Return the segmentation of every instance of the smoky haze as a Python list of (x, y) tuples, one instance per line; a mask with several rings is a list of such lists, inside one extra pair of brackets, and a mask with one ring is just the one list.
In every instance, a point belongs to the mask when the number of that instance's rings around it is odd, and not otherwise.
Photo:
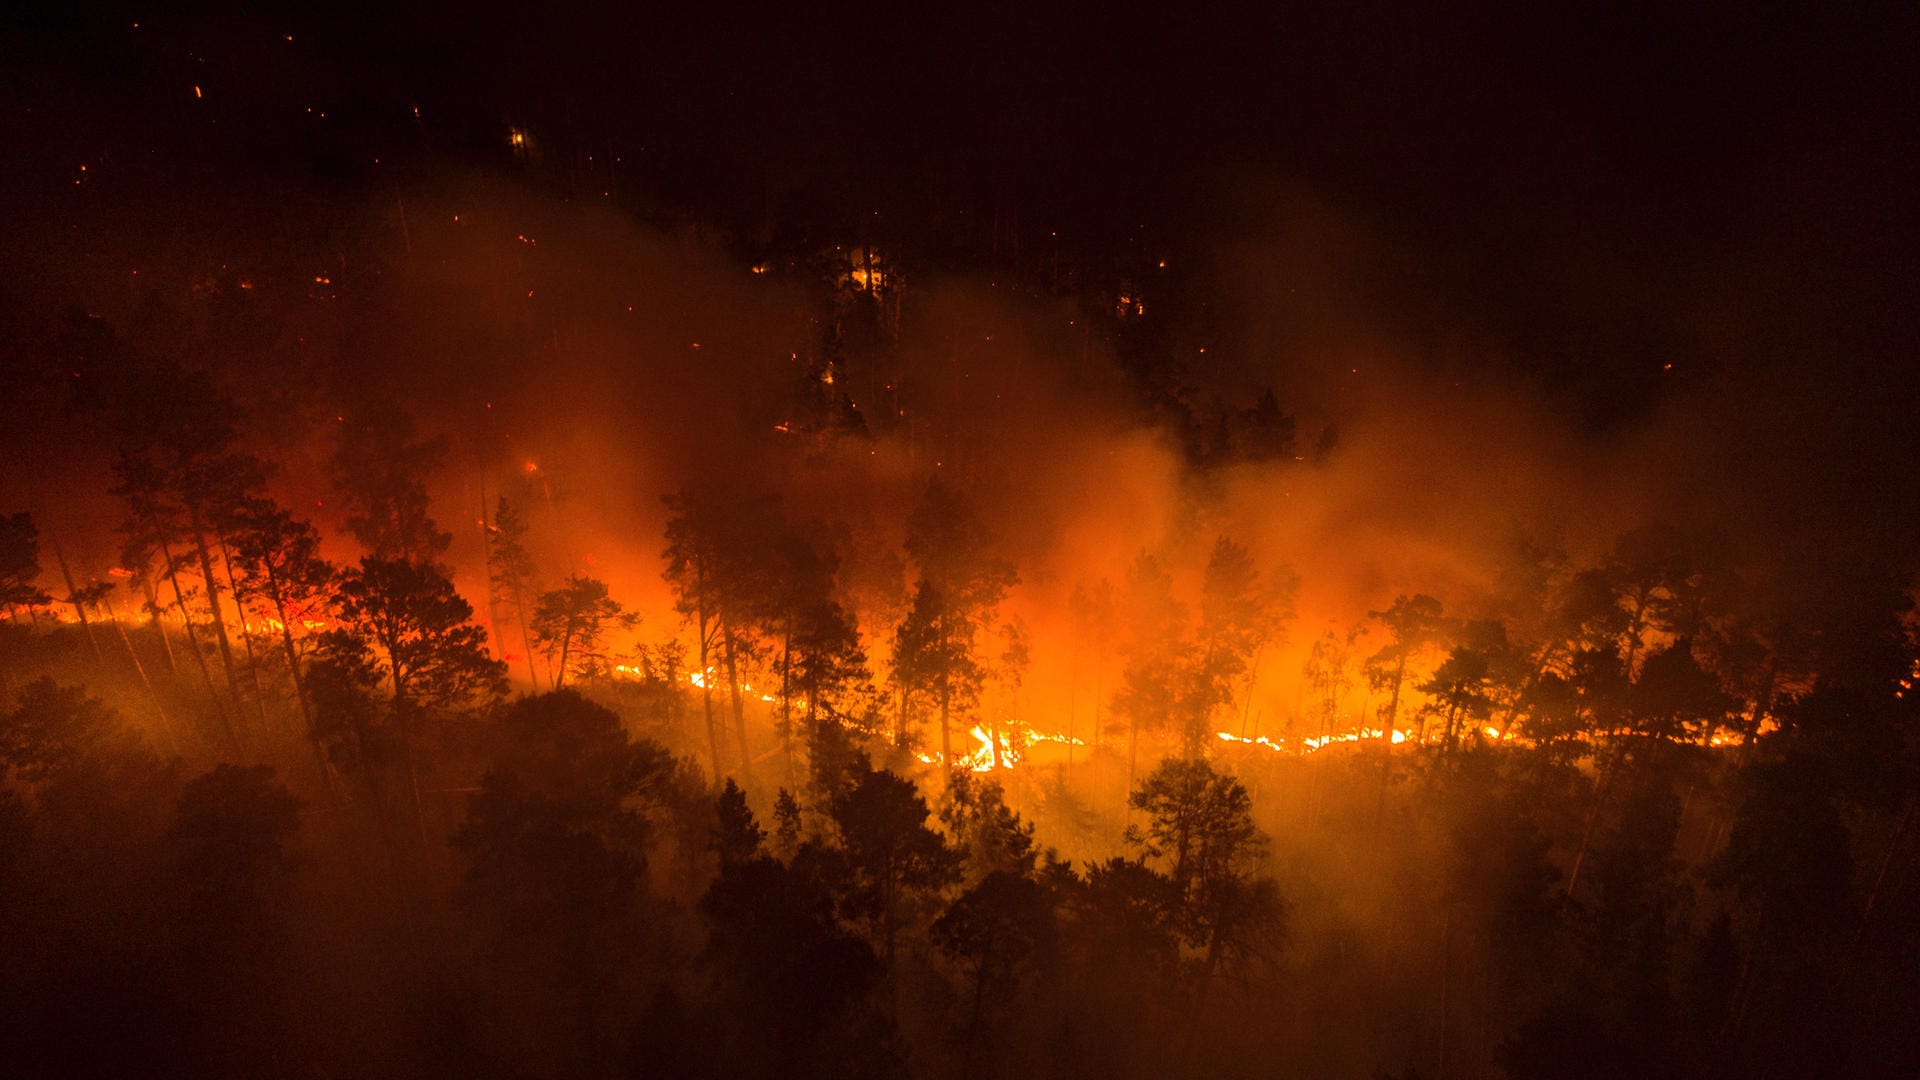
[(1920, 948), (1919, 552), (1909, 13), (1265, 11), (706, 12), (698, 10), (146, 11), (110, 6), (6, 16), (0, 264), (0, 906), (25, 929), (0, 938), (0, 1055), (31, 1075), (997, 1076), (1900, 1077), (1920, 1069), (1910, 960)]

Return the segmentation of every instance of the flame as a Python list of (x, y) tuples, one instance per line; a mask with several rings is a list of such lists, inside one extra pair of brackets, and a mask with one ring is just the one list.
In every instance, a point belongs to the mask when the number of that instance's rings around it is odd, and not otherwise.
[[(1330, 745), (1380, 739), (1383, 733), (1380, 728), (1359, 730), (1333, 735), (1307, 737), (1298, 741), (1303, 753), (1311, 753)], [(1220, 730), (1215, 736), (1222, 741), (1260, 747), (1274, 751), (1282, 751), (1287, 749), (1283, 742), (1270, 739), (1266, 736), (1244, 737)], [(1392, 731), (1392, 743), (1398, 745), (1407, 741), (1409, 735), (1404, 731), (1396, 729)]]

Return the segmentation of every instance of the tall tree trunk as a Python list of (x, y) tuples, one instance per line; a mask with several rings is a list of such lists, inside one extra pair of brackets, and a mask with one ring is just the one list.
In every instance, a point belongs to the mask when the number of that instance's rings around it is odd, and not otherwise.
[(179, 741), (160, 699), (138, 655), (124, 626), (118, 618), (109, 599), (103, 596), (103, 602), (110, 622), (114, 625), (139, 677), (153, 704), (163, 732), (175, 753), (179, 752)]
[(735, 734), (743, 778), (751, 779), (752, 767), (746, 734), (743, 703), (738, 674), (736, 643), (731, 620), (723, 621), (722, 637), (723, 655), (727, 670)]
[(530, 685), (537, 690), (538, 680), (533, 661), (533, 651), (530, 641), (530, 635), (525, 615), (525, 607), (522, 588), (518, 575), (513, 573), (510, 578), (517, 621), (529, 673)]
[(271, 558), (262, 560), (266, 570), (268, 590), (281, 630), (281, 641), (291, 680), (303, 723), (303, 735), (313, 751), (329, 800), (337, 807), (340, 801), (330, 762), (315, 727), (311, 703), (306, 689), (297, 651), (292, 634), (283, 594)]
[(698, 657), (701, 669), (700, 682), (702, 692), (704, 715), (714, 782), (718, 784), (724, 774), (721, 770), (718, 733), (714, 713), (711, 684), (712, 672), (709, 656), (711, 637), (707, 615), (703, 606), (698, 613)]
[(199, 520), (197, 511), (193, 511), (191, 520), (196, 555), (202, 571), (207, 603), (211, 616), (227, 685), (228, 696), (237, 709), (239, 704), (238, 683), (234, 674), (234, 663), (219, 597), (219, 588), (214, 573), (205, 531)]
[(783, 629), (781, 669), (781, 703), (782, 735), (786, 764), (787, 783), (790, 788), (795, 786), (795, 764), (793, 748), (791, 703), (792, 626), (790, 618)]
[(974, 1050), (978, 1037), (978, 1031), (983, 1013), (985, 991), (987, 980), (987, 966), (990, 961), (992, 947), (990, 943), (980, 954), (976, 971), (969, 1017), (963, 1048), (960, 1076), (964, 1078), (970, 1076)]
[(184, 602), (183, 593), (178, 583), (176, 565), (167, 542), (163, 538), (159, 544), (170, 584), (175, 596), (176, 606), (182, 615), (191, 652), (201, 675), (215, 712), (228, 736), (236, 755), (243, 753), (237, 729), (222, 703), (214, 684), (194, 627), (192, 616)]
[(501, 655), (505, 655), (504, 642), (498, 628), (498, 603), (497, 590), (492, 579), (494, 563), (491, 545), (491, 528), (488, 521), (489, 508), (487, 502), (484, 471), (479, 477), (480, 511), (478, 522), (483, 554), (483, 566), (487, 573), (487, 584), (485, 614), (486, 618), (485, 627), (490, 645)]
[(387, 633), (382, 635), (394, 684), (393, 714), (400, 733), (400, 745), (419, 847), (420, 869), (424, 869), (431, 852), (425, 819), (415, 748), (417, 717), (411, 705), (405, 676), (395, 650), (397, 634)]
[(159, 615), (162, 609), (158, 596), (158, 587), (153, 581), (147, 579), (144, 583), (148, 601), (147, 608), (150, 615), (150, 624), (155, 631), (161, 643), (163, 654), (167, 663), (169, 676), (178, 679), (178, 666), (169, 639)]
[(1126, 790), (1123, 794), (1123, 805), (1125, 809), (1124, 821), (1130, 825), (1132, 806), (1130, 797), (1133, 790), (1137, 772), (1137, 750), (1139, 730), (1139, 718), (1136, 711), (1129, 710), (1128, 735), (1128, 766)]
[(1595, 833), (1602, 807), (1613, 784), (1625, 753), (1625, 744), (1616, 745), (1607, 766), (1597, 784), (1594, 797), (1584, 822), (1581, 836), (1570, 869), (1565, 896), (1574, 898), (1584, 861)]
[(943, 684), (941, 692), (940, 709), (941, 739), (943, 767), (950, 772), (954, 764), (954, 759), (951, 749), (950, 722), (951, 702), (951, 687)]
[(1384, 819), (1385, 807), (1391, 774), (1393, 736), (1396, 730), (1397, 710), (1406, 669), (1406, 659), (1404, 655), (1398, 660), (1393, 681), (1386, 720), (1382, 727), (1382, 759), (1381, 778), (1376, 813), (1377, 818)]
[(248, 681), (255, 702), (257, 715), (264, 730), (267, 723), (265, 708), (265, 697), (259, 680), (257, 659), (253, 645), (250, 621), (235, 582), (232, 563), (224, 535), (216, 533), (216, 538), (221, 550), (223, 564), (240, 623), (240, 628), (247, 664)]
[(104, 658), (95, 636), (84, 606), (78, 599), (76, 586), (62, 548), (55, 534), (43, 528), (43, 534), (48, 538), (67, 589), (69, 601), (75, 612), (91, 650), (97, 662), (104, 662)]

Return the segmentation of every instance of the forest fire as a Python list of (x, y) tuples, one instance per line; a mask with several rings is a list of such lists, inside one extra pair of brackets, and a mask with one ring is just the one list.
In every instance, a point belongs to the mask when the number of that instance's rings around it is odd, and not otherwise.
[(26, 1077), (1033, 1078), (1905, 1078), (1920, 1074), (1920, 495), (1913, 127), (1914, 14), (1904, 5), (1753, 7), (1692, 10), (1263, 8), (997, 9), (466, 7), (452, 20), (385, 6), (117, 15), (67, 8), (9, 22), (0, 394), (0, 1072)]

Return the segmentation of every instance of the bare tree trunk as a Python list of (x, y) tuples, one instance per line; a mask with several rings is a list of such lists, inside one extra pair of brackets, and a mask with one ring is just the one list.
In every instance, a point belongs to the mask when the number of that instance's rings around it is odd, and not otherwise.
[(1399, 659), (1396, 669), (1386, 719), (1382, 727), (1382, 769), (1376, 814), (1377, 818), (1384, 819), (1385, 806), (1391, 775), (1391, 758), (1394, 733), (1396, 729), (1398, 704), (1406, 670), (1406, 660), (1404, 655)]
[(179, 753), (179, 740), (156, 692), (124, 626), (117, 617), (109, 599), (103, 596), (103, 601), (109, 620), (115, 627), (142, 683), (152, 701), (162, 729), (175, 753)]
[(950, 723), (951, 701), (951, 688), (943, 685), (940, 706), (941, 738), (943, 765), (948, 770), (952, 770), (954, 760), (951, 748)]
[(787, 783), (790, 788), (795, 786), (795, 765), (793, 749), (791, 699), (791, 662), (792, 658), (791, 641), (792, 628), (790, 619), (783, 631), (781, 668), (781, 696), (782, 734), (786, 763)]
[(304, 736), (312, 749), (329, 799), (337, 808), (340, 802), (330, 762), (315, 727), (313, 713), (292, 634), (283, 596), (271, 558), (262, 561), (266, 569), (268, 589), (281, 630), (281, 641), (303, 723)]
[(265, 699), (259, 680), (257, 659), (253, 645), (250, 621), (234, 580), (232, 562), (224, 536), (216, 533), (229, 586), (240, 622), (241, 634), (247, 662), (248, 680), (255, 702), (257, 714), (264, 730), (267, 723), (264, 703)]
[(724, 657), (729, 681), (735, 734), (741, 765), (742, 777), (750, 779), (752, 771), (752, 764), (746, 734), (744, 718), (744, 708), (738, 675), (736, 645), (731, 621), (724, 624), (722, 640)]
[(504, 644), (498, 628), (498, 596), (492, 578), (494, 563), (491, 546), (491, 529), (488, 519), (489, 510), (487, 502), (484, 471), (479, 476), (480, 514), (478, 521), (483, 553), (483, 566), (487, 572), (486, 613), (486, 629), (490, 643), (501, 655), (505, 654)]
[(1582, 833), (1569, 873), (1566, 896), (1570, 898), (1574, 897), (1584, 861), (1596, 829), (1602, 807), (1613, 783), (1625, 753), (1625, 745), (1617, 745), (1601, 778), (1596, 786), (1594, 798), (1584, 823)]
[(570, 622), (563, 631), (559, 660), (557, 668), (552, 674), (552, 688), (557, 691), (563, 687), (566, 675), (570, 652), (571, 640), (574, 635), (572, 626)]
[(719, 752), (719, 740), (714, 714), (711, 683), (712, 673), (709, 657), (711, 636), (708, 630), (709, 621), (703, 607), (698, 614), (699, 660), (701, 668), (700, 683), (702, 691), (705, 722), (709, 745), (710, 760), (714, 782), (718, 784), (722, 776)]
[(169, 639), (159, 616), (162, 607), (158, 598), (158, 587), (152, 580), (148, 579), (143, 582), (148, 602), (147, 609), (150, 615), (150, 624), (156, 632), (162, 646), (163, 654), (167, 662), (169, 675), (174, 678), (178, 679), (178, 668)]
[(1872, 914), (1885, 882), (1889, 869), (1898, 853), (1904, 845), (1909, 830), (1914, 820), (1917, 804), (1910, 804), (1901, 817), (1878, 868), (1873, 882), (1862, 905), (1861, 918), (1861, 935), (1865, 933), (1867, 918)]
[(530, 641), (530, 636), (526, 620), (522, 588), (517, 575), (513, 575), (511, 579), (516, 616), (529, 673), (530, 685), (537, 690), (538, 680), (533, 661), (533, 651)]
[(104, 658), (95, 636), (84, 607), (78, 600), (76, 586), (62, 548), (54, 534), (43, 527), (42, 532), (48, 538), (67, 589), (69, 601), (75, 612), (91, 650), (97, 662), (104, 662)]
[(238, 709), (238, 683), (234, 674), (234, 664), (219, 597), (218, 582), (214, 575), (208, 544), (196, 510), (191, 520), (197, 558), (201, 568), (206, 592), (206, 599), (212, 619), (230, 699)]
[(1074, 752), (1073, 736), (1074, 732), (1077, 706), (1079, 648), (1076, 640), (1070, 658), (1069, 689), (1069, 709), (1066, 732), (1067, 766), (1070, 771), (1073, 764)]
[(964, 1044), (960, 1073), (963, 1078), (970, 1075), (974, 1049), (977, 1042), (979, 1025), (983, 1014), (984, 995), (987, 979), (987, 966), (990, 961), (991, 945), (982, 953), (976, 973), (974, 989)]
[(1130, 797), (1133, 790), (1136, 777), (1137, 759), (1137, 749), (1139, 730), (1139, 719), (1137, 715), (1130, 712), (1128, 728), (1128, 766), (1126, 790), (1123, 794), (1123, 806), (1125, 810), (1125, 822), (1130, 823), (1132, 806)]
[(193, 625), (192, 617), (185, 604), (182, 591), (178, 583), (175, 563), (171, 555), (169, 546), (163, 539), (160, 544), (168, 579), (175, 595), (176, 606), (182, 615), (191, 651), (202, 677), (215, 711), (221, 722), (237, 755), (242, 753), (241, 742), (233, 722), (219, 699), (219, 695), (212, 682), (210, 672)]

